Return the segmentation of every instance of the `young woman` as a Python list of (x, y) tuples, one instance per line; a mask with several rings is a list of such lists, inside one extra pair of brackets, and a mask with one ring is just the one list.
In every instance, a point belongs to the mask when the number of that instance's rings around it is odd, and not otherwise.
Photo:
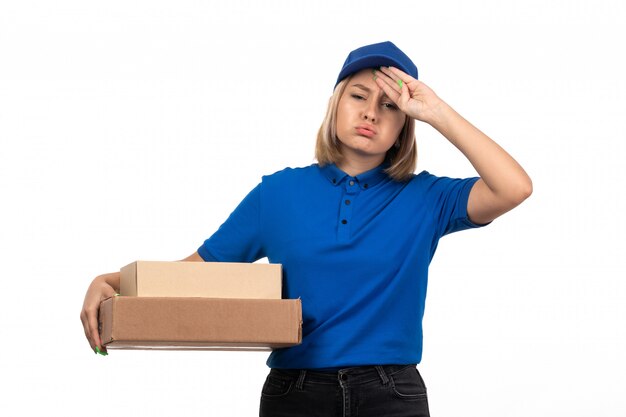
[[(487, 224), (524, 201), (532, 192), (532, 182), (521, 166), (497, 144), (463, 118), (419, 79), (416, 67), (407, 55), (389, 41), (361, 47), (351, 52), (342, 67), (317, 138), (316, 155), (318, 163), (299, 168), (288, 168), (264, 177), (217, 230), (187, 261), (252, 262), (266, 256), (271, 263), (282, 263), (284, 274), (283, 298), (301, 298), (303, 307), (303, 344), (273, 351), (266, 362), (271, 369), (261, 392), (260, 416), (429, 416), (426, 388), (416, 366), (422, 354), (422, 328), (428, 268), (439, 239), (446, 234)], [(414, 175), (417, 157), (414, 129), (415, 120), (430, 124), (466, 156), (480, 177), (457, 179), (436, 176), (424, 171)], [(119, 273), (97, 276), (87, 291), (81, 317), (90, 347), (101, 349), (96, 320), (99, 302), (118, 291)]]

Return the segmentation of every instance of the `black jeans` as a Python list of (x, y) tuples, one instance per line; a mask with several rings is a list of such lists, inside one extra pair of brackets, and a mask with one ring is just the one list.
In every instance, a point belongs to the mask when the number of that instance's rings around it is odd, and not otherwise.
[(271, 369), (262, 390), (260, 408), (260, 417), (384, 417), (429, 417), (429, 411), (425, 384), (415, 364), (410, 365), (394, 365), (355, 367), (342, 369), (337, 372), (323, 372), (308, 370)]

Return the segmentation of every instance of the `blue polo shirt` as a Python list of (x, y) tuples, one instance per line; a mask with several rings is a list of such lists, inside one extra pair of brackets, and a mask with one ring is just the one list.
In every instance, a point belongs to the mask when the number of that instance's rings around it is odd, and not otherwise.
[(397, 182), (382, 171), (389, 165), (383, 164), (357, 176), (350, 176), (333, 164), (321, 167), (317, 164), (299, 168), (289, 168), (262, 177), (262, 181), (249, 193), (220, 227), (197, 251), (206, 262), (253, 262), (264, 257), (283, 266), (283, 298), (301, 298), (303, 309), (303, 341), (299, 346), (273, 350), (266, 364), (273, 368), (333, 368), (378, 364), (407, 364), (420, 362), (422, 353), (422, 325), (427, 285), (428, 267), (441, 237), (450, 233), (479, 226), (467, 218), (467, 201), (471, 189), (478, 177), (459, 179), (435, 176), (424, 170), (406, 182)]

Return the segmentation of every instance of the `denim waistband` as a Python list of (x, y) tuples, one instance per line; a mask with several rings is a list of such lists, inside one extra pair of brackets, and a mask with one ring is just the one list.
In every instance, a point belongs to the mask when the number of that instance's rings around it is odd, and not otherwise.
[(390, 376), (408, 367), (416, 367), (416, 364), (406, 364), (402, 365), (379, 365), (350, 367), (342, 368), (336, 371), (323, 371), (315, 369), (287, 369), (271, 368), (270, 375), (280, 375), (297, 380), (296, 386), (301, 387), (305, 380), (312, 383), (329, 384), (339, 384), (344, 383), (355, 384), (366, 383), (375, 380), (380, 380), (383, 384), (387, 384)]

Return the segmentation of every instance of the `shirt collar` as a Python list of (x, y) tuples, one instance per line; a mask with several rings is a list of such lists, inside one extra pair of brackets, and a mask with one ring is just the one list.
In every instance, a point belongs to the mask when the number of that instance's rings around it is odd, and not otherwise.
[(320, 169), (326, 178), (335, 186), (339, 185), (346, 179), (354, 178), (361, 189), (367, 189), (376, 185), (385, 178), (389, 178), (387, 174), (383, 170), (389, 167), (388, 161), (385, 161), (378, 166), (368, 171), (362, 173), (354, 177), (352, 177), (337, 167), (335, 163), (324, 165)]

